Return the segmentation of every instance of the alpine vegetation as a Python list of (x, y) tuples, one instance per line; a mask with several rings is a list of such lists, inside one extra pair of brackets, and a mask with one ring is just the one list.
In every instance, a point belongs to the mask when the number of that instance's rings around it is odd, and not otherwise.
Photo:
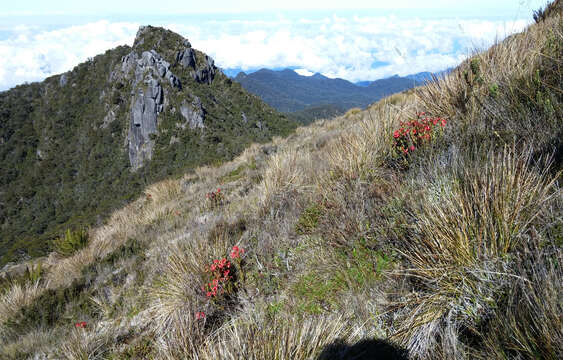
[[(39, 261), (34, 259), (21, 264), (29, 270), (4, 272), (0, 288), (0, 357), (8, 359), (380, 359), (561, 359), (563, 355), (562, 293), (563, 273), (563, 195), (561, 190), (563, 122), (562, 100), (563, 18), (561, 2), (557, 0), (536, 13), (537, 23), (484, 51), (478, 52), (440, 79), (332, 119), (318, 120), (284, 137), (274, 136), (269, 143), (252, 143), (230, 161), (208, 164), (149, 185), (133, 201), (112, 213), (105, 223), (89, 227), (83, 241), (59, 239), (60, 249)], [(173, 102), (175, 123), (149, 147), (150, 135), (134, 157), (146, 167), (159, 158), (161, 136), (169, 144), (172, 129), (202, 130), (196, 98), (184, 103), (193, 122), (185, 122), (181, 100), (169, 94), (194, 86), (194, 95), (209, 109), (208, 81), (213, 76), (212, 63), (196, 52), (196, 64), (207, 71), (180, 72), (181, 67), (192, 64), (190, 50), (171, 60), (165, 51), (150, 52), (147, 37), (134, 61), (119, 63), (131, 74), (140, 74), (129, 109), (169, 108)], [(246, 108), (224, 107), (216, 106), (237, 116), (241, 111), (260, 129)], [(204, 115), (202, 139), (213, 123), (211, 115)], [(150, 118), (140, 111), (141, 130)], [(123, 133), (136, 127), (135, 115)], [(274, 123), (262, 122), (262, 128), (274, 129)]]

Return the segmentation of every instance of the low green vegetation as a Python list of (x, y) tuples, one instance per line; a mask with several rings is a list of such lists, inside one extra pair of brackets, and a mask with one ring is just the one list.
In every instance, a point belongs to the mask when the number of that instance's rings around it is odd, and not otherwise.
[(69, 256), (73, 254), (77, 251), (83, 248), (87, 245), (88, 239), (88, 231), (84, 229), (72, 231), (68, 228), (64, 235), (64, 236), (58, 238), (53, 241), (53, 250), (57, 253), (62, 256)]

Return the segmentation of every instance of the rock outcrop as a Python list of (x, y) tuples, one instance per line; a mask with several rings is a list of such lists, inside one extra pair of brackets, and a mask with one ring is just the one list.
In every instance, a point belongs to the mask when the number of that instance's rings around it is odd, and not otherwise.
[(183, 50), (178, 52), (176, 56), (176, 61), (181, 65), (186, 68), (191, 68), (191, 75), (193, 79), (199, 83), (204, 83), (211, 84), (213, 81), (216, 74), (217, 69), (212, 58), (207, 55), (204, 56), (204, 62), (199, 67), (197, 63), (197, 59), (195, 51), (191, 48), (187, 48)]
[(191, 129), (204, 128), (204, 122), (205, 111), (203, 108), (201, 101), (198, 97), (194, 97), (193, 101), (189, 104), (184, 101), (180, 108), (180, 112), (182, 116), (186, 119), (186, 122), (180, 125), (184, 129), (187, 125)]
[(190, 67), (195, 69), (196, 63), (195, 52), (192, 48), (188, 48), (186, 49), (178, 52), (176, 59), (176, 61), (180, 64), (185, 67)]
[(134, 50), (123, 58), (121, 69), (125, 76), (134, 76), (129, 129), (128, 138), (130, 163), (133, 170), (137, 170), (153, 157), (154, 139), (150, 136), (157, 133), (157, 116), (163, 111), (165, 100), (162, 82), (166, 82), (173, 88), (180, 90), (182, 88), (179, 78), (170, 71), (170, 63), (166, 61), (155, 50), (143, 51), (140, 57)]
[(217, 69), (214, 64), (214, 60), (210, 57), (206, 55), (205, 58), (205, 65), (196, 69), (192, 75), (195, 80), (200, 83), (206, 83), (211, 84), (215, 76), (216, 70)]

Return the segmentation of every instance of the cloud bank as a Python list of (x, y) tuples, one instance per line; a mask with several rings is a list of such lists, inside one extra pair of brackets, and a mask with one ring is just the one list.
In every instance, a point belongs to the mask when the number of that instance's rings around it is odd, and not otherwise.
[[(273, 21), (247, 20), (198, 21), (166, 23), (162, 22), (152, 24), (166, 27), (181, 34), (189, 39), (194, 47), (214, 57), (218, 66), (228, 69), (238, 68), (245, 69), (297, 67), (304, 73), (317, 72), (329, 77), (338, 77), (353, 81), (378, 79), (396, 74), (405, 75), (425, 71), (438, 71), (457, 65), (475, 49), (482, 49), (511, 34), (520, 31), (529, 24), (528, 20), (505, 21), (485, 19), (422, 19), (412, 18), (360, 16), (312, 18), (287, 18), (280, 16)], [(0, 91), (22, 83), (41, 80), (49, 76), (70, 70), (79, 63), (118, 45), (131, 45), (140, 24), (132, 22), (112, 22), (105, 20), (52, 30), (21, 26), (11, 29), (0, 43)]]

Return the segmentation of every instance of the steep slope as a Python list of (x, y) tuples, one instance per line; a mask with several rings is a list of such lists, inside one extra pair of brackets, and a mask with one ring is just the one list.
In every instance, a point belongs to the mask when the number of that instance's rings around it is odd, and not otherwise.
[(563, 78), (563, 12), (557, 0), (530, 27), (466, 61), (438, 82), (387, 98), (362, 111), (350, 111), (348, 115), (298, 128), (292, 136), (250, 146), (240, 156), (217, 167), (204, 166), (178, 179), (169, 179), (147, 187), (143, 196), (114, 214), (106, 225), (91, 229), (88, 246), (67, 256), (52, 254), (41, 266), (29, 264), (31, 272), (9, 282), (4, 281), (0, 296), (0, 357), (8, 359), (46, 358), (171, 359), (281, 359), (286, 360), (401, 359), (561, 359), (563, 346), (561, 287), (563, 280), (563, 193), (559, 184), (562, 178)]
[(285, 118), (222, 74), (210, 57), (192, 48), (188, 40), (167, 30), (148, 26), (140, 29), (132, 47), (122, 46), (91, 59), (67, 73), (49, 78), (43, 82), (19, 86), (0, 95), (0, 265), (12, 260), (43, 254), (49, 249), (48, 240), (59, 235), (67, 228), (100, 223), (110, 210), (123, 205), (137, 195), (144, 186), (166, 176), (182, 173), (198, 165), (231, 159), (250, 143), (267, 141), (274, 135), (287, 135), (294, 127), (293, 122)]
[(331, 79), (319, 74), (311, 76), (302, 76), (289, 69), (278, 71), (262, 69), (251, 74), (239, 73), (234, 80), (242, 84), (245, 89), (259, 96), (267, 103), (279, 111), (289, 113), (325, 105), (329, 105), (341, 109), (342, 113), (353, 107), (364, 107), (386, 96), (423, 84), (422, 81), (396, 76), (371, 82), (368, 86), (359, 86), (343, 79)]

